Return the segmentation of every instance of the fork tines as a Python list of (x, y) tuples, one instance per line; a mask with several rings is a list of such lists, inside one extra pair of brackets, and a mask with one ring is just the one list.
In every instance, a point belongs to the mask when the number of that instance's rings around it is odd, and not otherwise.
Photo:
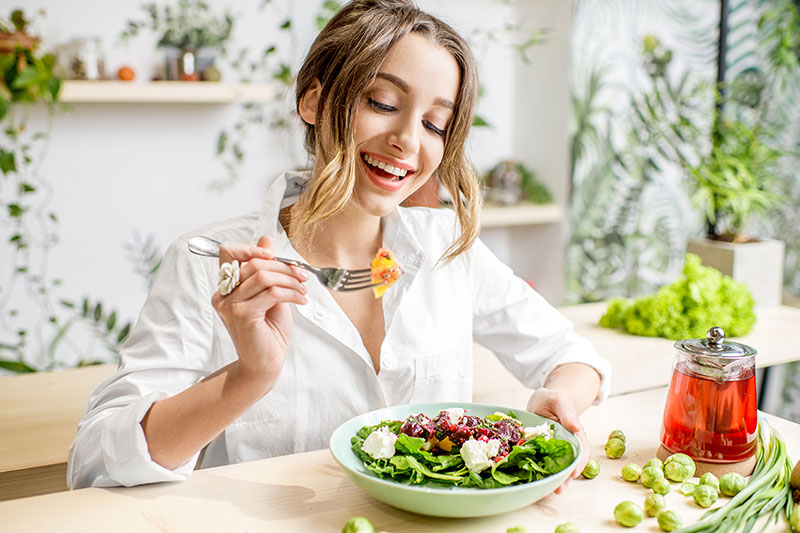
[(374, 287), (381, 285), (385, 285), (386, 281), (382, 281), (377, 283), (372, 283), (370, 279), (367, 283), (361, 282), (344, 282), (334, 290), (341, 291), (352, 291), (366, 289)]

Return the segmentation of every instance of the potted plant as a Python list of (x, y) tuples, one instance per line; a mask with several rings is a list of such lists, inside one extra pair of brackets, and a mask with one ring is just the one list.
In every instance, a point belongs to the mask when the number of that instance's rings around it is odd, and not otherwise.
[(753, 236), (747, 232), (755, 216), (762, 216), (780, 205), (785, 198), (780, 192), (780, 181), (775, 177), (782, 152), (763, 142), (764, 132), (739, 120), (720, 122), (716, 129), (715, 140), (709, 153), (702, 158), (699, 164), (691, 168), (693, 200), (704, 209), (707, 232), (705, 238), (689, 240), (687, 251), (699, 255), (704, 263), (748, 285), (757, 305), (779, 305), (782, 300), (784, 245), (783, 241)]
[[(776, 148), (777, 143), (758, 103), (763, 100), (760, 96), (747, 99), (746, 111), (723, 111), (725, 102), (745, 104), (741, 88), (731, 83), (718, 82), (716, 91), (709, 92), (711, 86), (702, 80), (693, 80), (688, 74), (676, 81), (666, 75), (673, 55), (653, 35), (644, 38), (645, 67), (652, 80), (653, 95), (644, 97), (642, 104), (636, 106), (637, 115), (642, 117), (642, 137), (646, 143), (650, 143), (668, 160), (679, 165), (687, 178), (687, 184), (694, 203), (701, 208), (705, 224), (704, 238), (688, 240), (687, 251), (700, 256), (702, 263), (747, 284), (757, 305), (779, 305), (782, 299), (784, 243), (776, 240), (756, 237), (752, 234), (756, 217), (766, 215), (785, 201), (788, 196), (781, 191), (781, 159), (786, 153)], [(764, 90), (762, 85), (757, 91), (759, 95)]]
[[(221, 16), (212, 13), (207, 3), (201, 0), (178, 0), (177, 4), (161, 6), (151, 2), (142, 6), (147, 16), (142, 20), (127, 20), (127, 28), (121, 35), (123, 41), (136, 36), (145, 28), (161, 35), (156, 45), (167, 50), (167, 79), (190, 81), (199, 80), (207, 67), (209, 71), (203, 78), (212, 81), (219, 81), (218, 71), (213, 66), (213, 57), (199, 57), (199, 54), (221, 48), (229, 38), (234, 24), (233, 16), (227, 11)], [(203, 60), (207, 62), (205, 66), (199, 62)]]
[(0, 22), (0, 53), (5, 54), (13, 52), (17, 49), (28, 50), (35, 50), (40, 42), (40, 38), (27, 34), (27, 27), (29, 23), (22, 10), (17, 9), (12, 12), (8, 22), (4, 21)]

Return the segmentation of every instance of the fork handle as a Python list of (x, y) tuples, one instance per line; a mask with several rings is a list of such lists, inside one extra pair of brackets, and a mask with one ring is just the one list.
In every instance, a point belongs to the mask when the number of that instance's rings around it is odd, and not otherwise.
[[(191, 252), (201, 256), (214, 257), (219, 257), (220, 249), (220, 242), (208, 237), (202, 236), (191, 237), (188, 243), (188, 247)], [(314, 268), (302, 262), (287, 258), (275, 257), (274, 259), (283, 263), (305, 269), (315, 273)]]

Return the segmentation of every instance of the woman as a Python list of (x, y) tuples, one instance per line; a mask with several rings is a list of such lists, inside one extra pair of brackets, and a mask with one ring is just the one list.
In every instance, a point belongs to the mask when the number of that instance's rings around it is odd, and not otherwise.
[[(467, 401), (471, 400), (473, 338), (493, 350), (517, 377), (535, 390), (527, 408), (560, 421), (583, 437), (577, 413), (607, 395), (610, 367), (557, 311), (498, 261), (478, 239), (479, 183), (463, 152), (477, 97), (476, 68), (467, 44), (448, 26), (404, 0), (356, 0), (343, 7), (316, 39), (297, 78), (297, 111), (307, 126), (306, 145), (315, 162), (311, 173), (285, 173), (271, 185), (262, 212), (207, 226), (180, 238), (168, 249), (137, 323), (121, 355), (118, 372), (94, 393), (70, 452), (68, 479), (70, 487), (127, 485), (185, 479), (198, 462), (204, 467), (322, 448), (337, 425), (357, 414), (387, 405), (426, 401)], [(315, 265), (364, 268), (382, 245), (391, 248), (405, 273), (380, 300), (369, 291), (333, 292), (303, 271), (271, 259), (276, 256), (300, 259)], [(458, 199), (453, 211), (397, 207), (429, 179), (438, 179)], [(219, 263), (188, 253), (187, 239), (202, 234), (223, 242)], [(216, 290), (217, 268), (235, 260), (241, 263), (240, 283), (226, 296)]]

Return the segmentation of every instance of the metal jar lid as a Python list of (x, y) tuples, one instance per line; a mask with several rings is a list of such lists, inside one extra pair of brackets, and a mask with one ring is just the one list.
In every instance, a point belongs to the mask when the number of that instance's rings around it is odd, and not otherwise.
[(718, 357), (741, 358), (748, 357), (756, 355), (757, 351), (753, 348), (744, 344), (730, 341), (726, 342), (725, 333), (723, 329), (715, 326), (709, 329), (705, 339), (691, 339), (678, 341), (674, 343), (674, 348), (690, 354), (708, 357)]

